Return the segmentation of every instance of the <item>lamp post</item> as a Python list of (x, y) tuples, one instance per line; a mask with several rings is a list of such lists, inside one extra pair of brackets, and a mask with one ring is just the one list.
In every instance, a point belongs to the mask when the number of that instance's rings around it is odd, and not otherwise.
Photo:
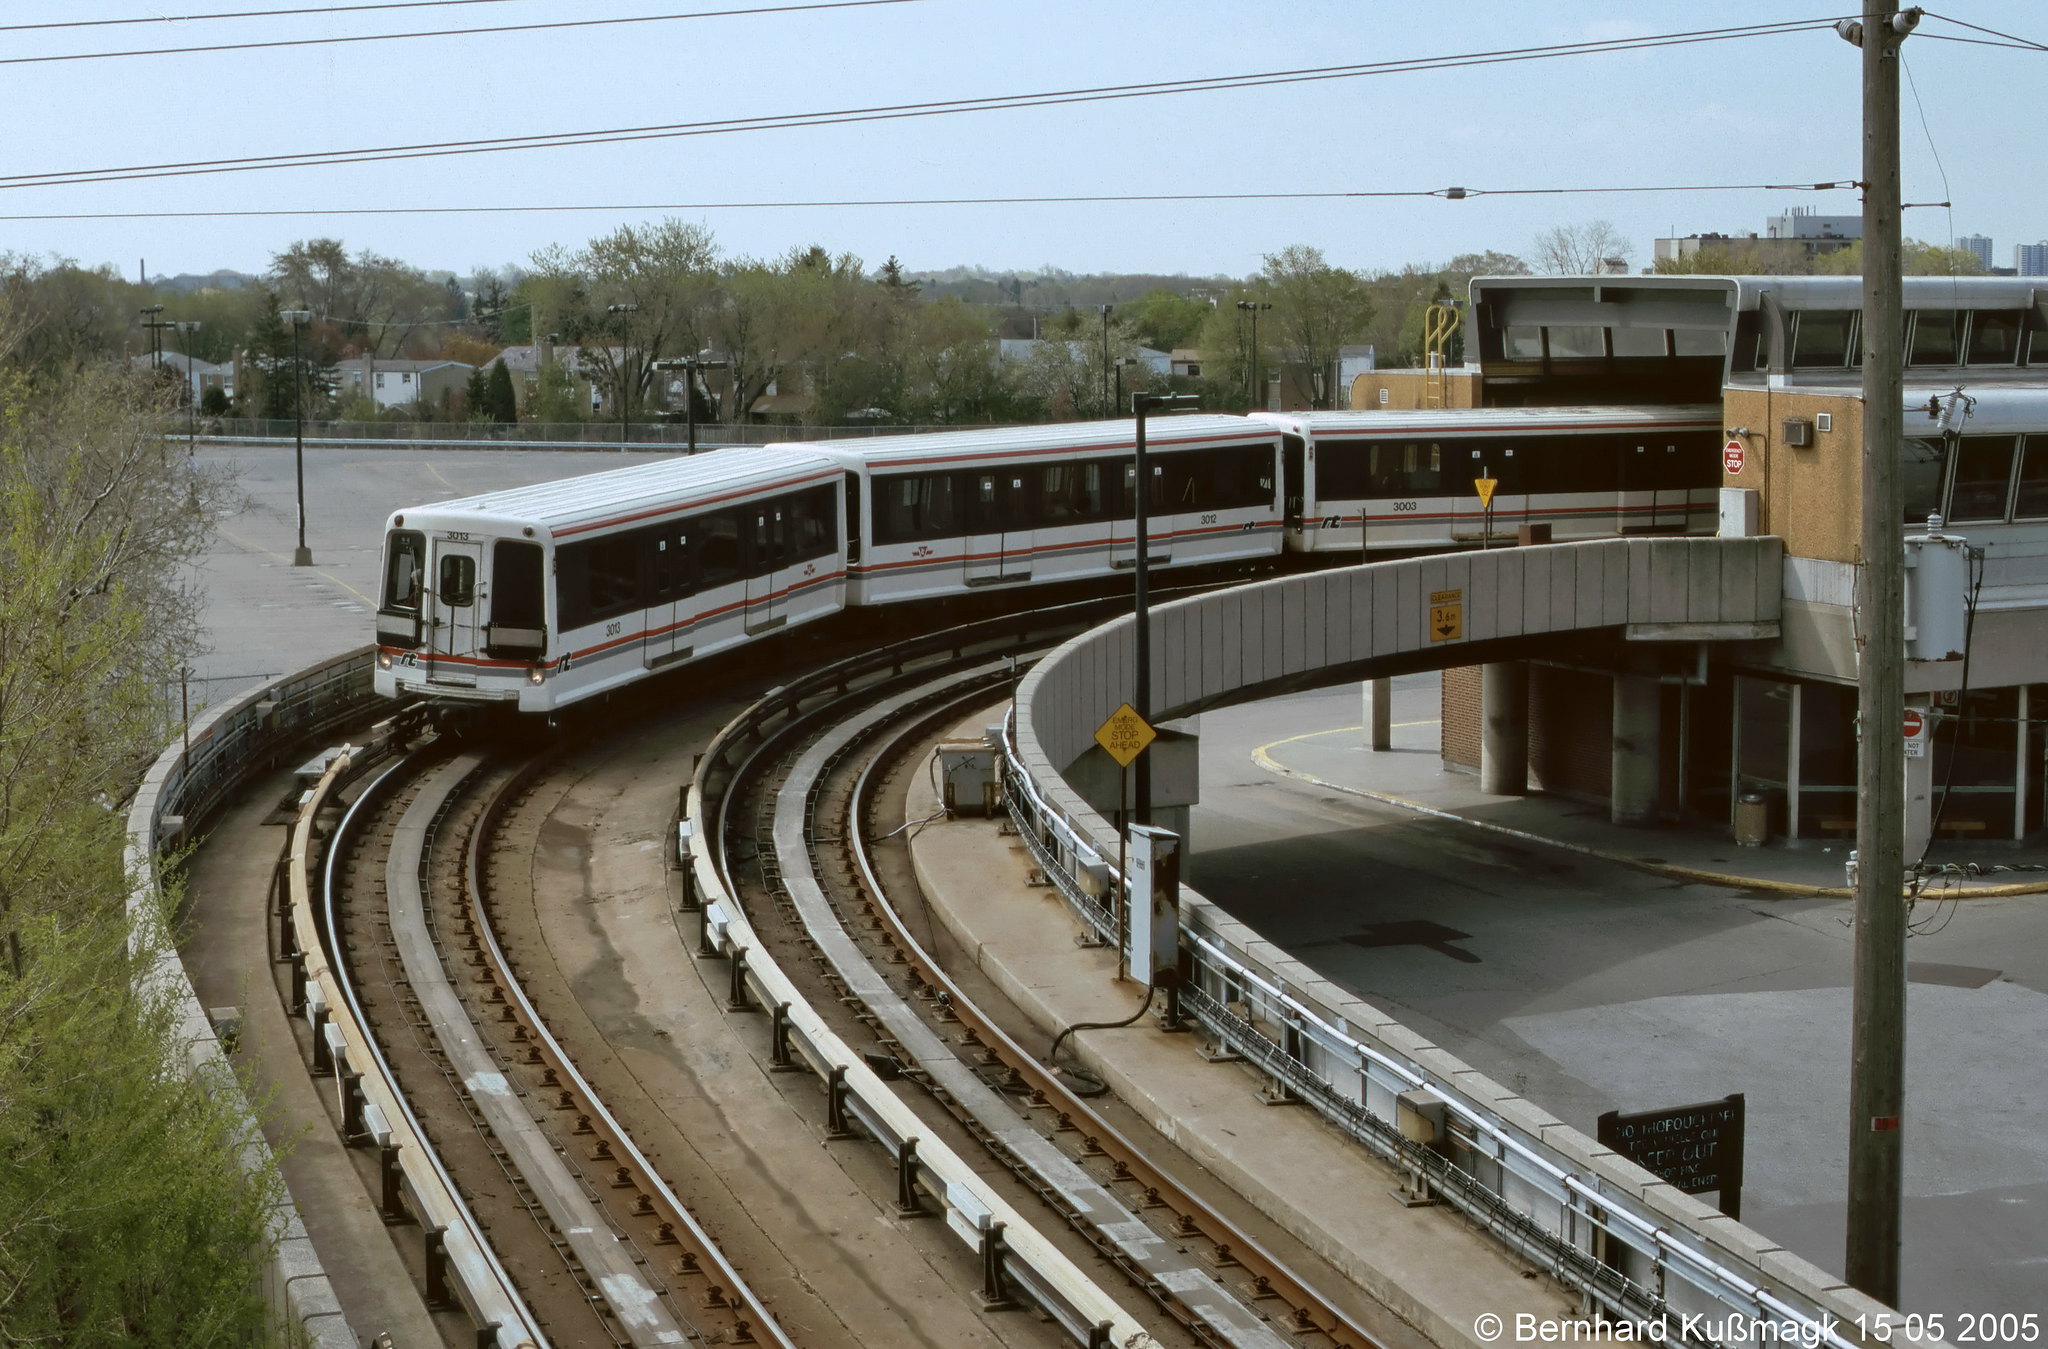
[[(1113, 304), (1104, 303), (1100, 308), (1102, 327), (1102, 379), (1101, 396), (1105, 410), (1113, 410), (1116, 404), (1111, 401), (1110, 389), (1111, 375), (1110, 338), (1109, 334), (1110, 318), (1114, 308)], [(1121, 402), (1120, 393), (1116, 402)]]
[(161, 330), (165, 325), (160, 319), (165, 307), (161, 304), (141, 307), (139, 311), (143, 317), (142, 326), (150, 332), (153, 372), (161, 373)]
[(1115, 391), (1115, 398), (1111, 406), (1118, 407), (1123, 404), (1123, 394), (1122, 373), (1123, 369), (1140, 363), (1139, 359), (1132, 357), (1118, 357), (1113, 363), (1113, 368)]
[(685, 371), (685, 395), (688, 453), (695, 454), (697, 447), (696, 437), (695, 394), (698, 371), (709, 369), (726, 368), (730, 363), (724, 359), (710, 358), (707, 353), (652, 362), (651, 369), (668, 370), (680, 369)]
[(185, 377), (186, 381), (186, 400), (188, 404), (188, 452), (196, 449), (196, 411), (199, 398), (198, 381), (193, 363), (191, 335), (201, 329), (200, 321), (180, 321), (173, 325), (181, 336), (181, 344), (186, 361)]
[(306, 540), (306, 518), (304, 485), (303, 424), (304, 380), (301, 335), (304, 327), (312, 318), (311, 312), (306, 310), (280, 311), (280, 320), (290, 325), (293, 333), (293, 349), (295, 453), (297, 503), (297, 544), (292, 565), (299, 567), (315, 565)]
[(607, 305), (607, 314), (620, 316), (621, 352), (617, 368), (618, 380), (619, 409), (623, 452), (630, 443), (630, 382), (628, 376), (631, 358), (629, 319), (625, 317), (637, 312), (639, 308), (638, 303), (629, 303)]
[(1241, 300), (1236, 302), (1236, 308), (1251, 315), (1250, 354), (1248, 377), (1248, 395), (1255, 409), (1263, 400), (1259, 396), (1261, 391), (1258, 387), (1261, 363), (1257, 338), (1258, 313), (1263, 310), (1271, 310), (1271, 302)]
[[(1134, 610), (1135, 628), (1134, 647), (1135, 685), (1131, 702), (1132, 709), (1149, 724), (1152, 716), (1149, 614), (1149, 465), (1146, 436), (1147, 416), (1150, 412), (1191, 411), (1200, 405), (1197, 395), (1138, 392), (1130, 395), (1135, 424), (1134, 457), (1136, 478), (1134, 508)], [(1151, 774), (1149, 754), (1141, 750), (1134, 765), (1135, 820), (1148, 825), (1151, 819)]]

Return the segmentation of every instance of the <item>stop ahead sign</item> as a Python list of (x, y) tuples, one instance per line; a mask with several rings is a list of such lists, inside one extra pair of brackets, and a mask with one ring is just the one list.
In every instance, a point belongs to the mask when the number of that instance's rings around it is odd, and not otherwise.
[(1741, 440), (1731, 438), (1724, 444), (1723, 459), (1724, 469), (1729, 475), (1741, 474), (1746, 462), (1746, 448)]

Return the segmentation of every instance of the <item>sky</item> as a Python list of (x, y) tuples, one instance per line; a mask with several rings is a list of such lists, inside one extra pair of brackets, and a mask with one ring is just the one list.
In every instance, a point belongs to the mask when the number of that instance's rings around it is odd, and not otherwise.
[[(815, 243), (877, 265), (893, 254), (915, 273), (954, 267), (1245, 276), (1290, 243), (1318, 246), (1334, 264), (1372, 272), (1489, 249), (1526, 255), (1539, 232), (1598, 219), (1612, 222), (1647, 267), (1658, 235), (1751, 232), (1793, 206), (1854, 216), (1857, 194), (1750, 187), (1854, 180), (1860, 173), (1860, 53), (1829, 30), (1612, 53), (1015, 109), (373, 163), (61, 185), (0, 182), (0, 251), (117, 267), (123, 275), (261, 270), (294, 240), (327, 236), (434, 270), (522, 264), (551, 243), (573, 248), (623, 225), (671, 216), (706, 224), (728, 255), (768, 257)], [(1846, 0), (1727, 0), (1709, 7), (1656, 0), (1435, 0), (909, 0), (792, 9), (788, 0), (475, 0), (349, 11), (359, 0), (79, 0), (0, 6), (0, 62), (10, 86), (8, 176), (753, 118), (1298, 70), (1844, 16)], [(2038, 105), (2048, 53), (1942, 40), (1986, 35), (1930, 15), (1907, 45), (1901, 134), (1906, 202), (1906, 234), (1933, 242), (1985, 233), (2005, 266), (2015, 243), (2048, 240), (2048, 187)], [(66, 61), (26, 60), (68, 54), (677, 15), (625, 24)], [(2048, 44), (2048, 5), (2036, 0), (1948, 0), (1940, 15)], [(1248, 200), (878, 205), (851, 202), (1243, 193)], [(1427, 193), (1457, 185), (1476, 195), (1289, 198), (1288, 193)], [(485, 214), (423, 214), (421, 207), (571, 207)], [(202, 20), (185, 15), (291, 8), (308, 14)], [(150, 23), (24, 30), (21, 25), (138, 18)], [(181, 219), (207, 210), (285, 214)], [(335, 209), (401, 210), (401, 215), (339, 216)]]

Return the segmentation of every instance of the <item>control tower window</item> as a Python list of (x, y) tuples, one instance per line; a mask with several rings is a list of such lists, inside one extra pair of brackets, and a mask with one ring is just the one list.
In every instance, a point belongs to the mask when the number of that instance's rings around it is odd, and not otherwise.
[(1967, 350), (1967, 363), (1971, 365), (2011, 365), (2016, 362), (2020, 335), (2022, 314), (2018, 311), (1975, 311), (1971, 317)]
[(1961, 439), (1951, 499), (1950, 519), (1956, 522), (1977, 521), (2001, 521), (2006, 518), (2015, 453), (2015, 437), (2009, 436), (1966, 436)]
[(1815, 368), (1841, 368), (1855, 363), (1852, 344), (1853, 314), (1848, 311), (1805, 311), (1797, 314), (1794, 325), (1791, 364), (1794, 369)]
[(1944, 443), (1940, 440), (1915, 438), (1904, 441), (1901, 462), (1901, 483), (1904, 506), (1903, 521), (1910, 525), (1924, 525), (1928, 516), (1940, 510), (1941, 492), (1946, 463)]
[(1908, 358), (1908, 365), (1955, 365), (1960, 363), (1960, 332), (1963, 315), (1956, 311), (1922, 310), (1914, 316)]

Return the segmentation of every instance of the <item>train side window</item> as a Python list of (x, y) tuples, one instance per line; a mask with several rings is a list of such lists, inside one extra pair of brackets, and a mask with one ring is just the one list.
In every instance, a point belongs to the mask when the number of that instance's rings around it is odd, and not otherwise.
[(424, 534), (413, 531), (392, 531), (387, 548), (384, 604), (386, 608), (415, 611), (419, 608), (426, 546)]
[(1907, 359), (1907, 365), (1921, 366), (1930, 365), (1946, 366), (1960, 364), (1960, 331), (1963, 315), (1957, 311), (1924, 310), (1914, 313)]
[(588, 621), (597, 621), (631, 610), (645, 607), (642, 567), (644, 542), (638, 531), (605, 536), (580, 545), (585, 552), (584, 594)]
[(838, 544), (834, 531), (835, 505), (833, 489), (827, 486), (808, 489), (791, 498), (792, 519), (791, 536), (793, 551), (792, 561), (804, 561), (830, 554)]
[(1085, 520), (1098, 521), (1109, 519), (1111, 512), (1103, 462), (1098, 460), (1083, 462), (1078, 466), (1076, 488), (1080, 513)]
[(876, 504), (875, 541), (878, 545), (917, 541), (956, 533), (955, 476), (949, 473), (893, 475), (875, 480), (874, 495)]
[(1850, 311), (1801, 311), (1794, 316), (1790, 365), (1795, 369), (1845, 367), (1856, 363), (1853, 358), (1852, 335), (1854, 314)]
[(538, 543), (500, 539), (493, 546), (492, 583), (490, 593), (493, 626), (539, 630), (544, 624), (543, 582), (544, 570), (544, 551)]
[(2034, 434), (2026, 436), (2018, 478), (2013, 513), (2015, 518), (2033, 518), (2048, 517), (2048, 434)]
[(1976, 311), (1971, 314), (1966, 360), (1969, 365), (2014, 365), (2017, 359), (2022, 315), (2020, 311)]
[(1079, 515), (1075, 504), (1077, 464), (1046, 464), (1036, 472), (1038, 517), (1045, 525), (1054, 527), (1074, 523)]
[(697, 532), (697, 544), (695, 552), (698, 587), (700, 591), (733, 582), (741, 578), (740, 526), (738, 517), (732, 510), (704, 514), (693, 521)]
[(440, 557), (437, 596), (441, 604), (452, 607), (463, 607), (472, 604), (475, 598), (475, 560), (466, 554), (448, 553)]
[(2014, 436), (1964, 436), (1960, 441), (1951, 493), (1950, 519), (1956, 523), (2001, 521), (2006, 519), (2016, 446)]
[(1940, 510), (1945, 464), (1945, 443), (1934, 438), (1908, 438), (1902, 444), (1901, 481), (1905, 523), (1924, 526), (1928, 516)]

